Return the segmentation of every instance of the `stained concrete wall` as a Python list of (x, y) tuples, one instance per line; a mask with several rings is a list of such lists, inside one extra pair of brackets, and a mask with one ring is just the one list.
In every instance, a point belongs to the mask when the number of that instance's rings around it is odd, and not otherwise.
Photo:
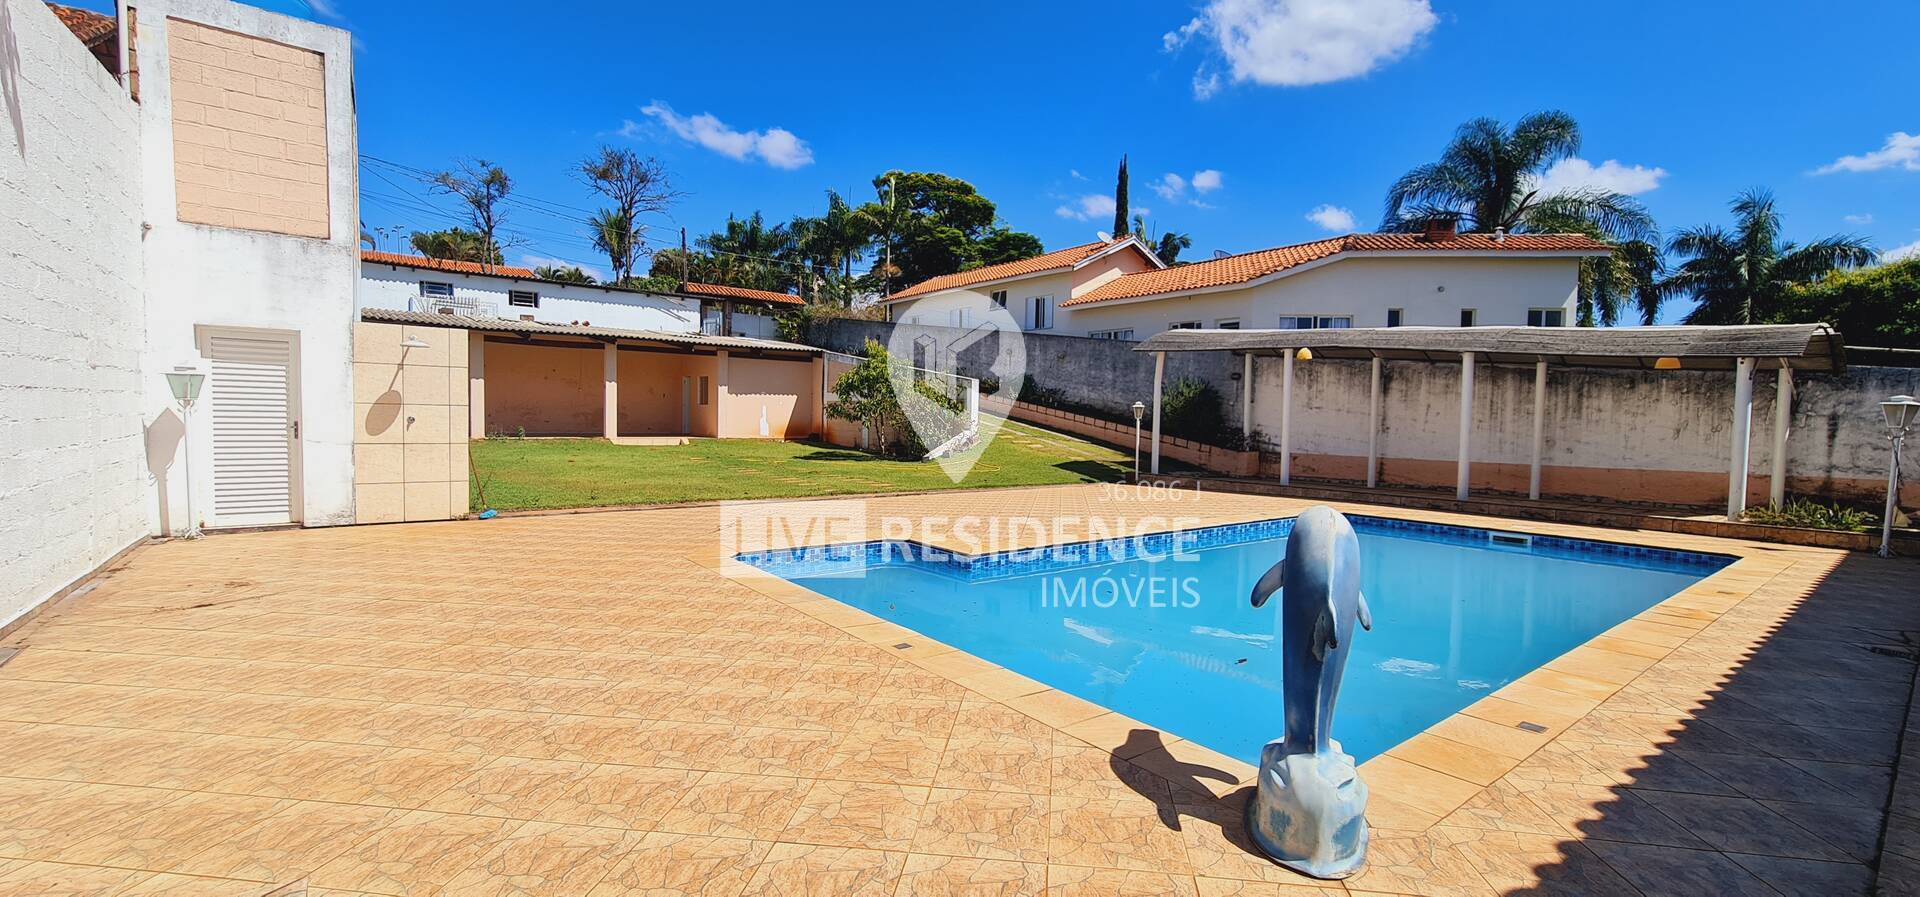
[[(145, 491), (150, 480), (143, 443), (142, 380), (138, 362), (142, 340), (140, 151), (137, 106), (64, 25), (39, 0), (0, 0), (0, 161), (0, 293), (7, 298), (0, 305), (0, 630), (137, 540), (146, 532)], [(174, 461), (170, 455), (152, 459), (163, 474)], [(178, 417), (158, 423), (178, 438)]]
[[(1543, 495), (1713, 506), (1724, 501), (1732, 440), (1733, 374), (1723, 371), (1633, 371), (1549, 366), (1543, 447)], [(1889, 395), (1920, 390), (1920, 370), (1855, 366), (1843, 375), (1797, 375), (1787, 454), (1789, 492), (1869, 501), (1884, 495), (1887, 455), (1877, 403)], [(1383, 422), (1379, 437), (1383, 484), (1450, 487), (1456, 475), (1460, 365), (1389, 361), (1382, 366)], [(1294, 475), (1364, 481), (1370, 372), (1366, 361), (1296, 361), (1293, 418)], [(1473, 489), (1524, 493), (1527, 489), (1532, 441), (1533, 367), (1479, 365), (1476, 375), (1471, 457)], [(1775, 407), (1775, 373), (1763, 370), (1756, 378), (1751, 432), (1749, 496), (1761, 502), (1768, 495)], [(1279, 443), (1283, 367), (1280, 358), (1260, 358), (1256, 360), (1254, 423), (1267, 450), (1276, 451)], [(1909, 482), (1907, 493), (1920, 500), (1920, 482)]]

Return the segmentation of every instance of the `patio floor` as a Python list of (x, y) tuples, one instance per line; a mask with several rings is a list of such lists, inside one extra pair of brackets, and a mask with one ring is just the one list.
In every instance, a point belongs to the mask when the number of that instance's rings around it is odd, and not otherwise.
[[(149, 546), (3, 642), (20, 650), (0, 671), (0, 894), (259, 896), (302, 881), (313, 895), (1013, 895), (1662, 894), (1867, 894), (1911, 692), (1920, 564), (1813, 549), (1345, 505), (1388, 516), (1733, 553), (1740, 561), (1367, 763), (1373, 840), (1368, 869), (1341, 884), (1303, 880), (1253, 855), (1239, 824), (1250, 768), (794, 586), (719, 560), (717, 510), (697, 508), (228, 535)], [(1183, 493), (1172, 503), (1121, 501), (1100, 485), (869, 498), (868, 515), (1187, 516), (1213, 523), (1287, 516), (1309, 503), (1261, 496)]]

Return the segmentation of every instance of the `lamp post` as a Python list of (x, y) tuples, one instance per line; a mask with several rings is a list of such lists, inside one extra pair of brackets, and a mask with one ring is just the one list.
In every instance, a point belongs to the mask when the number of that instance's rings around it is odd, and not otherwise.
[(1142, 423), (1146, 409), (1145, 403), (1136, 400), (1131, 406), (1136, 426), (1133, 464), (1136, 482), (1140, 471), (1140, 448)]
[(1897, 510), (1897, 498), (1900, 467), (1900, 459), (1904, 438), (1912, 429), (1920, 415), (1920, 401), (1909, 395), (1896, 395), (1880, 404), (1888, 430), (1891, 452), (1887, 497), (1883, 517), (1883, 538), (1877, 554), (1882, 557), (1892, 557), (1891, 540), (1892, 522)]
[(200, 394), (206, 376), (192, 364), (181, 364), (165, 374), (173, 400), (178, 404), (182, 412), (183, 434), (184, 483), (186, 492), (187, 524), (183, 536), (190, 539), (200, 537), (200, 532), (193, 506), (193, 491), (191, 475), (192, 438), (191, 433), (191, 411)]

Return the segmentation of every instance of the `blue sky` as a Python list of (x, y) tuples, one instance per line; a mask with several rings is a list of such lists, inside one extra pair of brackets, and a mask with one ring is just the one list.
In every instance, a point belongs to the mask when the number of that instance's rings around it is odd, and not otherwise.
[[(1435, 0), (1226, 0), (1205, 4), (1051, 2), (763, 4), (467, 3), (324, 0), (316, 17), (354, 30), (361, 152), (425, 169), (475, 155), (504, 165), (522, 195), (578, 208), (594, 204), (568, 166), (603, 142), (658, 156), (687, 195), (652, 231), (661, 240), (718, 228), (729, 213), (819, 214), (829, 186), (864, 199), (872, 176), (891, 167), (941, 171), (974, 182), (1011, 226), (1038, 234), (1050, 248), (1087, 240), (1112, 222), (1095, 197), (1110, 195), (1117, 157), (1130, 153), (1134, 205), (1147, 207), (1151, 226), (1191, 233), (1194, 256), (1280, 245), (1347, 229), (1340, 214), (1309, 215), (1325, 207), (1350, 211), (1355, 229), (1375, 227), (1385, 187), (1409, 167), (1433, 159), (1460, 121), (1557, 107), (1582, 123), (1584, 151), (1559, 177), (1634, 190), (1666, 229), (1725, 219), (1725, 202), (1746, 186), (1772, 187), (1795, 240), (1852, 231), (1886, 250), (1920, 245), (1920, 136), (1920, 103), (1912, 99), (1912, 35), (1920, 32), (1920, 3), (1849, 3), (1818, 8), (1787, 2), (1604, 4)], [(595, 255), (561, 218), (517, 209), (508, 227), (530, 241), (511, 255), (595, 261)], [(421, 227), (443, 224), (401, 188), (363, 173), (367, 225)]]

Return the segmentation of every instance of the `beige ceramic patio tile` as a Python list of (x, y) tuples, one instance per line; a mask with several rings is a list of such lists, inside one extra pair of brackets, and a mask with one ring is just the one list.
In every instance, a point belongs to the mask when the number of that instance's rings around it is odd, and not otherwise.
[(406, 810), (316, 802), (296, 803), (235, 836), (223, 840), (172, 866), (172, 871), (196, 875), (266, 882), (284, 882), (311, 872), (404, 815)]
[(1022, 862), (1044, 862), (1048, 854), (1048, 801), (1044, 796), (936, 788), (931, 791), (920, 814), (910, 849), (914, 852)]
[(1258, 771), (1255, 767), (1190, 741), (1173, 741), (1161, 747), (1132, 757), (1132, 763), (1170, 782), (1176, 790), (1203, 791), (1217, 797), (1232, 793), (1253, 780)]
[(1361, 766), (1360, 773), (1367, 782), (1370, 794), (1377, 790), (1381, 794), (1392, 795), (1394, 800), (1437, 817), (1446, 817), (1480, 790), (1479, 785), (1398, 758), (1389, 754), (1377, 756)]
[(1349, 893), (1345, 888), (1335, 885), (1294, 884), (1224, 879), (1201, 876), (1196, 879), (1200, 897), (1342, 897)]
[(559, 798), (576, 782), (595, 768), (590, 764), (572, 761), (548, 761), (501, 757), (427, 801), (421, 808), (438, 812), (531, 819), (536, 818), (540, 810)]
[(1166, 741), (1177, 740), (1171, 736), (1164, 736), (1152, 727), (1119, 713), (1109, 712), (1067, 727), (1063, 731), (1083, 741), (1111, 752), (1126, 760), (1161, 746)]
[(485, 855), (454, 877), (442, 893), (479, 897), (575, 897), (586, 893), (606, 875), (612, 865), (642, 841), (643, 833), (600, 828), (529, 822), (519, 828)]
[(758, 866), (774, 846), (767, 842), (654, 832), (643, 835), (633, 849), (615, 862), (587, 897), (733, 897), (743, 891)]
[(1182, 837), (1165, 823), (1160, 815), (1169, 810), (1141, 797), (1116, 797), (1096, 798), (1054, 797), (1049, 812), (1049, 857), (1052, 864), (1135, 870), (1185, 875), (1192, 872)]
[(366, 891), (403, 897), (436, 894), (470, 864), (486, 854), (524, 823), (514, 820), (413, 811), (392, 822), (312, 873), (311, 882), (320, 887)]
[(30, 862), (0, 873), (0, 892), (53, 897), (107, 897), (150, 877), (150, 872), (100, 867), (68, 865), (50, 862)]
[(658, 830), (679, 833), (751, 839), (772, 840), (784, 829), (809, 789), (809, 780), (784, 777), (715, 772), (708, 772), (687, 789), (657, 824)]
[(1048, 689), (1045, 684), (1009, 670), (997, 669), (960, 677), (956, 680), (966, 688), (989, 699), (1004, 701), (1037, 694)]
[(1513, 758), (1432, 734), (1421, 733), (1390, 749), (1386, 755), (1456, 778), (1484, 786), (1492, 783), (1513, 769), (1517, 762)]
[(1454, 714), (1426, 729), (1427, 733), (1458, 742), (1515, 760), (1523, 760), (1549, 740), (1548, 736), (1462, 714)]
[(923, 854), (909, 855), (896, 892), (897, 897), (1025, 897), (1040, 897), (1046, 885), (1046, 867), (1042, 864)]
[(1056, 689), (1048, 689), (1037, 693), (1016, 697), (1006, 701), (1007, 705), (1053, 728), (1063, 730), (1109, 712), (1105, 707)]
[(1558, 837), (1440, 826), (1433, 831), (1437, 840), (1451, 844), (1498, 894), (1548, 893), (1570, 897), (1609, 897), (1634, 891), (1615, 871), (1580, 844)]
[(833, 846), (856, 846), (887, 850), (904, 850), (911, 846), (921, 812), (928, 798), (928, 788), (886, 784), (828, 781), (817, 781), (812, 783), (778, 840), (786, 842)]
[(1047, 868), (1048, 886), (1044, 893), (1048, 897), (1196, 897), (1200, 891), (1190, 875), (1150, 871), (1084, 867), (1053, 864)]
[(1371, 839), (1367, 864), (1359, 873), (1345, 881), (1351, 891), (1380, 891), (1401, 894), (1416, 894), (1431, 897), (1488, 897), (1496, 893), (1461, 849), (1432, 834), (1411, 836), (1385, 835)]
[(757, 897), (891, 897), (905, 867), (906, 855), (901, 853), (838, 847), (822, 847), (810, 845), (775, 844), (756, 870), (742, 894)]

